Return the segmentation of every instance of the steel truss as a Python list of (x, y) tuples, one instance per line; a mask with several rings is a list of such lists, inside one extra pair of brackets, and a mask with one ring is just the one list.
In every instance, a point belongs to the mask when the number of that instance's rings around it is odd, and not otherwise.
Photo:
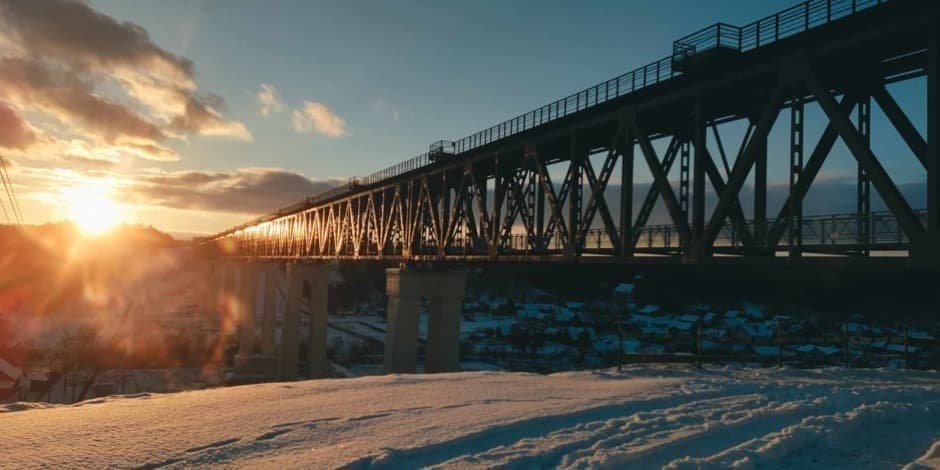
[[(766, 257), (782, 253), (794, 259), (813, 252), (864, 258), (886, 250), (925, 259), (940, 251), (940, 149), (940, 103), (937, 99), (937, 3), (901, 0), (880, 5), (762, 47), (709, 57), (682, 49), (682, 73), (655, 84), (507, 136), (377, 181), (356, 185), (294, 210), (199, 241), (201, 246), (229, 256), (294, 259), (512, 260), (565, 259), (594, 256), (623, 259), (652, 254), (675, 255), (687, 262), (701, 262), (720, 254)], [(886, 171), (871, 145), (871, 107), (875, 103), (925, 169), (929, 199), (925, 210), (914, 210)], [(843, 141), (858, 164), (858, 206), (855, 214), (806, 216), (803, 201), (838, 139)], [(789, 127), (789, 193), (775, 217), (767, 217), (767, 159), (785, 154), (768, 150), (768, 135), (775, 126)], [(922, 135), (885, 85), (927, 76), (927, 139)], [(635, 215), (633, 209), (636, 165), (646, 165), (653, 180)], [(809, 143), (804, 109), (818, 105), (825, 117), (819, 140)], [(745, 122), (747, 131), (732, 153), (726, 123)], [(748, 178), (753, 180), (753, 214), (746, 214), (740, 199)], [(662, 200), (670, 224), (648, 225), (657, 203)], [(889, 211), (871, 211), (871, 187), (881, 197)], [(678, 181), (669, 180), (678, 159)]]

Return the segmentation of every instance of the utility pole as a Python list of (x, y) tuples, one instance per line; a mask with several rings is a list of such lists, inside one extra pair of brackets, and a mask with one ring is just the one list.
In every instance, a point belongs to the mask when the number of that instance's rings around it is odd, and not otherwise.
[(847, 322), (843, 322), (842, 328), (843, 338), (842, 342), (843, 350), (843, 368), (849, 368), (848, 351), (848, 335)]
[(696, 336), (697, 354), (697, 368), (701, 371), (703, 364), (703, 353), (702, 349), (703, 327), (703, 319), (699, 318), (697, 322), (697, 332)]
[(622, 307), (618, 309), (618, 342), (617, 349), (618, 353), (617, 366), (617, 371), (622, 372), (623, 351), (623, 312), (628, 308), (628, 303)]
[(783, 351), (782, 334), (781, 321), (777, 318), (776, 325), (776, 333), (778, 349), (778, 367), (782, 367), (783, 363)]
[(903, 361), (905, 370), (909, 369), (909, 365), (908, 363), (909, 359), (908, 342), (909, 330), (909, 326), (906, 322), (903, 327), (903, 338), (904, 352)]

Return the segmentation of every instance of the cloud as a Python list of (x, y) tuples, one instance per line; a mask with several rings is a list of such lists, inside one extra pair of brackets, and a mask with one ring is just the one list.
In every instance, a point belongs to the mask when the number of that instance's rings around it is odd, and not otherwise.
[(0, 102), (0, 147), (8, 149), (25, 149), (32, 145), (36, 140), (36, 134), (28, 123), (20, 117), (18, 113), (11, 107), (5, 103)]
[(314, 132), (335, 138), (349, 135), (346, 126), (346, 121), (335, 113), (328, 107), (322, 103), (306, 101), (302, 110), (293, 110), (292, 117), (292, 125), (295, 131), (299, 133), (308, 132)]
[(57, 67), (23, 58), (6, 57), (0, 60), (0, 89), (5, 97), (21, 106), (39, 110), (61, 121), (76, 125), (108, 142), (113, 142), (122, 137), (153, 141), (165, 139), (165, 135), (156, 125), (145, 120), (130, 108), (105, 100), (94, 93), (92, 84), (82, 79), (67, 67)]
[(277, 168), (244, 168), (225, 172), (188, 171), (147, 173), (135, 176), (133, 182), (121, 192), (131, 203), (180, 209), (191, 209), (253, 215), (270, 212), (277, 208), (296, 203), (304, 198), (338, 186), (345, 181), (339, 179), (313, 180), (301, 174)]
[(281, 95), (278, 89), (273, 85), (262, 83), (260, 85), (260, 89), (256, 95), (256, 99), (258, 106), (259, 113), (263, 116), (267, 116), (274, 113), (278, 113), (284, 110), (285, 105), (281, 99)]
[[(197, 92), (193, 61), (167, 51), (154, 43), (145, 29), (134, 23), (120, 21), (94, 10), (89, 3), (75, 0), (0, 0), (0, 95), (20, 110), (38, 112), (67, 125), (66, 133), (82, 135), (91, 145), (159, 161), (178, 160), (179, 156), (164, 146), (163, 142), (170, 139), (187, 139), (191, 134), (251, 140), (251, 134), (243, 123), (226, 119), (223, 115), (227, 108), (224, 98), (214, 94)], [(63, 137), (59, 129), (51, 129), (47, 121), (45, 130), (37, 124), (36, 128), (53, 136)]]
[(15, 42), (35, 56), (54, 57), (73, 63), (105, 70), (112, 70), (116, 68), (144, 69), (160, 78), (175, 81), (183, 81), (190, 85), (193, 73), (193, 63), (188, 59), (174, 55), (153, 43), (145, 29), (139, 25), (129, 22), (120, 22), (96, 11), (88, 3), (66, 0), (0, 0), (0, 20), (6, 23)]
[(185, 112), (171, 121), (169, 128), (175, 131), (186, 133), (199, 133), (204, 135), (229, 137), (245, 141), (250, 141), (254, 138), (241, 122), (226, 122), (217, 109), (224, 106), (224, 100), (217, 95), (209, 95), (203, 99), (193, 96), (187, 97)]

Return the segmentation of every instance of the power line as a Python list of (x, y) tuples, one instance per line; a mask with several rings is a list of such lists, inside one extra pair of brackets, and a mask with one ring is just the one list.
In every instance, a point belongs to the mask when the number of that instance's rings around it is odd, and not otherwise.
[(7, 193), (11, 208), (18, 225), (22, 223), (22, 212), (20, 209), (15, 193), (15, 189), (13, 188), (12, 181), (10, 177), (3, 157), (0, 154), (0, 177), (2, 177), (4, 186)]

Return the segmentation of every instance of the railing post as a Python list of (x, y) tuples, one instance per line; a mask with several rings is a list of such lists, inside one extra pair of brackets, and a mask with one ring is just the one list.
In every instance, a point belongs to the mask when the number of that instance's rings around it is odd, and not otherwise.
[(809, 6), (810, 8), (810, 3), (811, 2), (808, 1), (804, 2), (804, 31), (808, 30), (809, 29), (809, 25), (810, 19), (809, 20), (810, 11)]
[(780, 30), (779, 21), (779, 13), (774, 14), (774, 21), (775, 19), (774, 26), (774, 31), (775, 31), (774, 35), (775, 41), (779, 40), (779, 28)]

